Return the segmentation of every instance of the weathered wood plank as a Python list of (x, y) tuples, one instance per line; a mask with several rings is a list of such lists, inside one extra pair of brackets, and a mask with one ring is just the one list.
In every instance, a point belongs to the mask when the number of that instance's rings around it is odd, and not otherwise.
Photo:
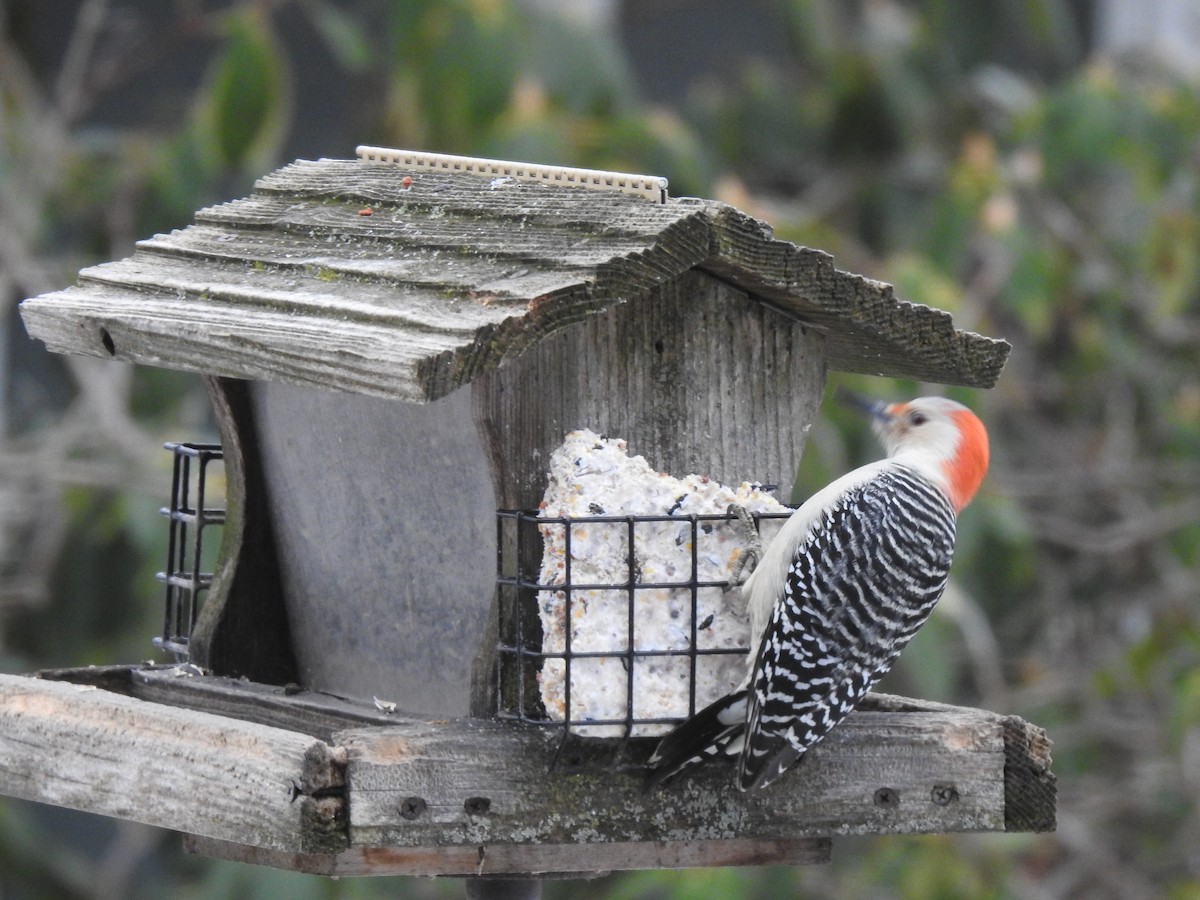
[(984, 386), (994, 383), (1009, 345), (954, 330), (948, 314), (896, 300), (889, 286), (836, 270), (828, 255), (774, 239), (768, 226), (719, 203), (688, 199), (659, 205), (617, 195), (520, 183), (498, 186), (479, 176), (422, 174), (404, 189), (401, 172), (389, 166), (327, 161), (294, 164), (261, 180), (253, 196), (198, 212), (197, 226), (144, 242), (132, 259), (86, 270), (78, 287), (26, 301), (22, 308), (28, 330), (53, 349), (241, 378), (279, 380), (423, 402), (439, 398), (496, 368), (569, 323), (651, 293), (699, 265), (757, 299), (825, 332), (832, 367)]
[[(789, 496), (809, 425), (813, 421), (823, 393), (825, 374), (825, 340), (819, 333), (763, 307), (742, 292), (703, 273), (692, 272), (651, 296), (637, 296), (540, 341), (522, 356), (483, 376), (473, 386), (476, 414), (489, 444), (501, 508), (535, 508), (543, 496), (549, 456), (569, 431), (582, 427), (627, 440), (631, 453), (645, 456), (652, 466), (679, 476), (697, 472), (734, 485), (748, 479), (778, 485), (784, 499)], [(537, 404), (530, 403), (529, 391), (536, 391)]]
[(829, 838), (792, 838), (768, 841), (734, 839), (684, 842), (644, 842), (613, 844), (524, 844), (518, 845), (484, 844), (468, 846), (411, 848), (351, 848), (336, 854), (288, 854), (185, 834), (184, 847), (188, 852), (227, 860), (330, 876), (433, 876), (476, 877), (492, 875), (534, 875), (553, 878), (588, 877), (609, 872), (643, 869), (677, 869), (699, 867), (822, 864), (830, 860), (831, 842)]
[(618, 742), (574, 739), (560, 755), (558, 771), (547, 771), (558, 749), (555, 732), (479, 720), (395, 721), (385, 726), (361, 727), (363, 712), (230, 679), (172, 676), (172, 670), (106, 669), (70, 670), (54, 674), (147, 691), (175, 703), (195, 702), (233, 715), (290, 716), (302, 727), (324, 731), (340, 719), (354, 727), (335, 733), (329, 744), (297, 732), (145, 701), (80, 684), (0, 675), (0, 793), (185, 831), (189, 850), (223, 858), (327, 875), (488, 875), (592, 872), (618, 869), (826, 862), (831, 835), (1054, 828), (1053, 777), (1044, 732), (1012, 717), (877, 694), (865, 705), (900, 712), (856, 712), (769, 791), (756, 796), (733, 789), (732, 761), (709, 764), (661, 790), (646, 794), (637, 763), (652, 741), (628, 744), (621, 769), (611, 767)]
[(0, 790), (1, 794), (287, 852), (335, 852), (345, 846), (341, 758), (335, 749), (304, 734), (158, 705), (88, 686), (0, 674)]
[[(109, 290), (130, 290), (135, 296), (163, 289), (194, 298), (194, 310), (203, 311), (208, 307), (242, 314), (241, 328), (247, 328), (261, 313), (273, 317), (281, 313), (295, 319), (359, 324), (398, 332), (426, 344), (425, 350), (452, 346), (481, 327), (498, 324), (513, 313), (502, 305), (471, 302), (448, 303), (429, 288), (362, 283), (349, 296), (340, 278), (330, 275), (329, 280), (296, 278), (298, 273), (170, 256), (151, 258), (145, 254), (106, 265), (85, 269), (80, 273), (81, 283)], [(146, 317), (173, 317), (185, 322), (176, 303), (145, 299), (139, 306)]]
[(402, 725), (390, 729), (349, 730), (335, 739), (347, 749), (351, 847), (548, 843), (597, 844), (631, 841), (683, 842), (728, 839), (773, 840), (846, 834), (1000, 831), (1005, 830), (1005, 718), (981, 711), (956, 709), (952, 712), (854, 713), (808, 756), (802, 765), (762, 795), (742, 794), (733, 785), (732, 760), (707, 765), (657, 793), (643, 793), (641, 773), (606, 770), (597, 742), (584, 742), (564, 756), (568, 771), (546, 775), (557, 745), (555, 736), (539, 731), (521, 730), (476, 720)]
[(771, 238), (767, 226), (730, 206), (712, 207), (714, 227), (711, 255), (700, 267), (743, 285), (751, 292), (821, 328), (828, 335), (830, 363), (834, 368), (871, 374), (891, 374), (904, 367), (909, 377), (938, 382), (963, 383), (989, 387), (996, 382), (1011, 349), (1007, 342), (956, 330), (949, 313), (897, 299), (891, 285), (835, 269), (828, 255)]
[(158, 704), (207, 713), (301, 733), (331, 744), (333, 734), (350, 728), (389, 725), (405, 718), (402, 711), (385, 712), (372, 702), (357, 701), (305, 689), (295, 684), (262, 683), (243, 678), (200, 673), (195, 665), (138, 664), (82, 667), (42, 670), (36, 673), (36, 678), (91, 686)]
[(1017, 832), (1037, 832), (1054, 831), (1056, 824), (1057, 781), (1051, 770), (1050, 741), (1042, 729), (1030, 725), (1016, 716), (1005, 720), (1005, 792), (1006, 830)]
[(521, 304), (569, 286), (588, 282), (594, 273), (584, 264), (554, 269), (549, 259), (533, 269), (523, 260), (479, 253), (457, 253), (450, 265), (440, 259), (441, 251), (409, 246), (401, 251), (391, 242), (338, 240), (332, 247), (329, 239), (293, 235), (286, 239), (279, 234), (198, 225), (138, 242), (138, 247), (156, 254), (215, 262), (242, 268), (271, 269), (286, 273), (316, 274), (328, 283), (343, 278), (357, 278), (370, 288), (378, 282), (379, 286), (371, 292), (384, 295), (383, 307), (395, 306), (395, 297), (385, 289), (389, 286), (436, 290), (438, 303), (452, 308), (471, 301), (487, 306), (506, 303)]
[(503, 259), (546, 260), (568, 260), (575, 265), (594, 265), (651, 248), (665, 230), (691, 217), (699, 234), (707, 238), (707, 227), (695, 210), (675, 215), (654, 232), (605, 227), (596, 221), (555, 223), (565, 227), (529, 227), (528, 220), (511, 223), (506, 221), (481, 223), (479, 211), (462, 218), (440, 211), (431, 220), (412, 216), (412, 209), (374, 211), (368, 217), (352, 204), (326, 204), (299, 207), (293, 199), (256, 196), (233, 201), (198, 214), (196, 219), (201, 225), (262, 229), (294, 238), (298, 236), (393, 244), (400, 252), (418, 250), (450, 252), (451, 259), (468, 251)]
[(188, 302), (93, 286), (86, 289), (72, 288), (51, 296), (55, 313), (43, 318), (44, 307), (31, 312), (28, 321), (50, 348), (128, 361), (160, 362), (192, 372), (250, 380), (278, 380), (336, 390), (422, 402), (429, 399), (427, 390), (442, 384), (434, 373), (452, 364), (453, 342), (345, 320), (313, 316), (297, 316), (284, 310), (258, 309), (249, 317), (243, 309), (195, 300)]
[(135, 670), (131, 673), (129, 689), (132, 696), (155, 703), (199, 711), (297, 732), (331, 744), (333, 734), (351, 727), (387, 726), (403, 720), (403, 713), (389, 714), (368, 703), (349, 700), (292, 686), (283, 687), (221, 676), (186, 678), (175, 677), (171, 669)]
[[(358, 160), (296, 161), (259, 179), (254, 188), (257, 194), (343, 203), (356, 207), (375, 205), (448, 215), (506, 218), (517, 224), (593, 229), (598, 225), (610, 233), (647, 233), (678, 218), (678, 209), (672, 204), (650, 203), (623, 195), (599, 193), (584, 189), (447, 173), (399, 172), (395, 167), (364, 164)], [(409, 176), (412, 182), (405, 187), (402, 178)]]
[(41, 670), (35, 673), (34, 677), (47, 680), (68, 682), (80, 686), (91, 686), (111, 692), (132, 696), (132, 674), (135, 669), (140, 670), (157, 671), (175, 668), (173, 666), (148, 663), (142, 666), (133, 666), (121, 664), (62, 668), (58, 669)]

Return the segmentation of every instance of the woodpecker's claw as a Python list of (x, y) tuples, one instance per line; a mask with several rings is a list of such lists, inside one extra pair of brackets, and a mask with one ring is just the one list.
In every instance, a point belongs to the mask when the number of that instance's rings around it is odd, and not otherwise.
[(741, 576), (748, 566), (753, 570), (761, 559), (763, 550), (762, 542), (750, 513), (741, 504), (730, 504), (726, 512), (735, 517), (742, 528), (745, 548), (738, 558), (723, 591), (728, 592), (740, 585)]

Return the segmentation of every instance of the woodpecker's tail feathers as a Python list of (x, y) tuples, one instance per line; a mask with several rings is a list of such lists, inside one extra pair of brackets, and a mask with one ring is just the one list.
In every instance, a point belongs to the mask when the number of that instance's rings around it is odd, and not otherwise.
[(683, 722), (663, 738), (648, 761), (650, 769), (646, 784), (646, 790), (657, 789), (687, 768), (723, 753), (734, 752), (741, 747), (730, 747), (743, 733), (745, 717), (746, 691), (742, 690), (721, 698)]
[(805, 756), (805, 752), (797, 749), (789, 743), (780, 740), (768, 755), (765, 749), (756, 748), (751, 741), (744, 747), (739, 766), (738, 783), (740, 790), (747, 792), (756, 791), (770, 785)]

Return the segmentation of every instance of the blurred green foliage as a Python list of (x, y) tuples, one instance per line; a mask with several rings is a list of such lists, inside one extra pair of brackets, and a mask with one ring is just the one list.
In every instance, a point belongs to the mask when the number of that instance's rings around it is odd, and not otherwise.
[(286, 89), (287, 73), (264, 11), (253, 9), (246, 14), (230, 16), (226, 21), (227, 35), (220, 55), (214, 67), (199, 123), (199, 138), (211, 143), (210, 152), (216, 165), (224, 169), (240, 169), (256, 164), (268, 163), (280, 139), (273, 134), (290, 113)]
[[(1200, 94), (1193, 83), (1152, 64), (1084, 60), (1084, 43), (1066, 2), (886, 2), (850, 6), (816, 0), (777, 0), (787, 51), (781, 58), (749, 54), (735, 77), (698, 82), (675, 106), (649, 106), (615, 36), (502, 0), (243, 2), (185, 5), (158, 24), (168, 45), (206, 48), (204, 74), (167, 103), (177, 114), (155, 127), (103, 128), (88, 111), (121, 81), (83, 79), (72, 107), (56, 70), (32, 77), (40, 47), (20, 32), (20, 4), (12, 5), (0, 76), (0, 185), (34, 256), (65, 285), (80, 265), (125, 255), (133, 238), (186, 224), (198, 207), (243, 193), (253, 178), (282, 162), (299, 121), (332, 114), (299, 86), (317, 51), (354, 112), (352, 137), (321, 148), (336, 157), (358, 142), (668, 174), (674, 193), (722, 197), (770, 221), (780, 236), (834, 252), (841, 267), (896, 283), (900, 296), (952, 311), (959, 326), (1009, 338), (1016, 351), (994, 392), (950, 391), (980, 410), (993, 436), (993, 472), (980, 499), (962, 516), (954, 595), (888, 680), (887, 688), (1016, 713), (1046, 727), (1054, 740), (1063, 833), (1051, 836), (940, 836), (838, 841), (831, 867), (641, 873), (546, 887), (547, 897), (677, 898), (814, 896), (845, 897), (1200, 896), (1200, 607), (1200, 301)], [(71, 446), (62, 465), (118, 458), (117, 470), (61, 479), (62, 538), (46, 600), (4, 613), (6, 668), (119, 661), (148, 655), (157, 612), (152, 574), (165, 550), (154, 512), (165, 493), (167, 462), (135, 453), (101, 430), (101, 440)], [(148, 897), (379, 896), (397, 891), (397, 882), (334, 882), (154, 853), (156, 839), (123, 883)], [(39, 853), (47, 813), (10, 802), (0, 807), (0, 887), (11, 896), (102, 896), (81, 872), (112, 836), (97, 825), (78, 825), (94, 846)], [(122, 396), (140, 440), (212, 437), (194, 379), (139, 368)], [(810, 437), (796, 490), (803, 494), (877, 452), (857, 422), (829, 408)], [(840, 374), (834, 380), (899, 398), (930, 387)], [(455, 884), (404, 880), (406, 896), (461, 895)], [(290, 42), (298, 18), (316, 45)]]

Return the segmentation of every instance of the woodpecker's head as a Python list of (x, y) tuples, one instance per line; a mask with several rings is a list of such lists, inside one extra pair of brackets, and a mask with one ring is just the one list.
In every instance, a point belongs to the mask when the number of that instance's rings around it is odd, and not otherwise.
[(943, 488), (957, 511), (965, 507), (974, 496), (987, 470), (989, 458), (988, 438), (984, 426), (971, 410), (956, 401), (940, 397), (920, 397), (905, 403), (888, 403), (872, 400), (847, 392), (841, 392), (844, 400), (867, 414), (888, 455), (925, 473)]

